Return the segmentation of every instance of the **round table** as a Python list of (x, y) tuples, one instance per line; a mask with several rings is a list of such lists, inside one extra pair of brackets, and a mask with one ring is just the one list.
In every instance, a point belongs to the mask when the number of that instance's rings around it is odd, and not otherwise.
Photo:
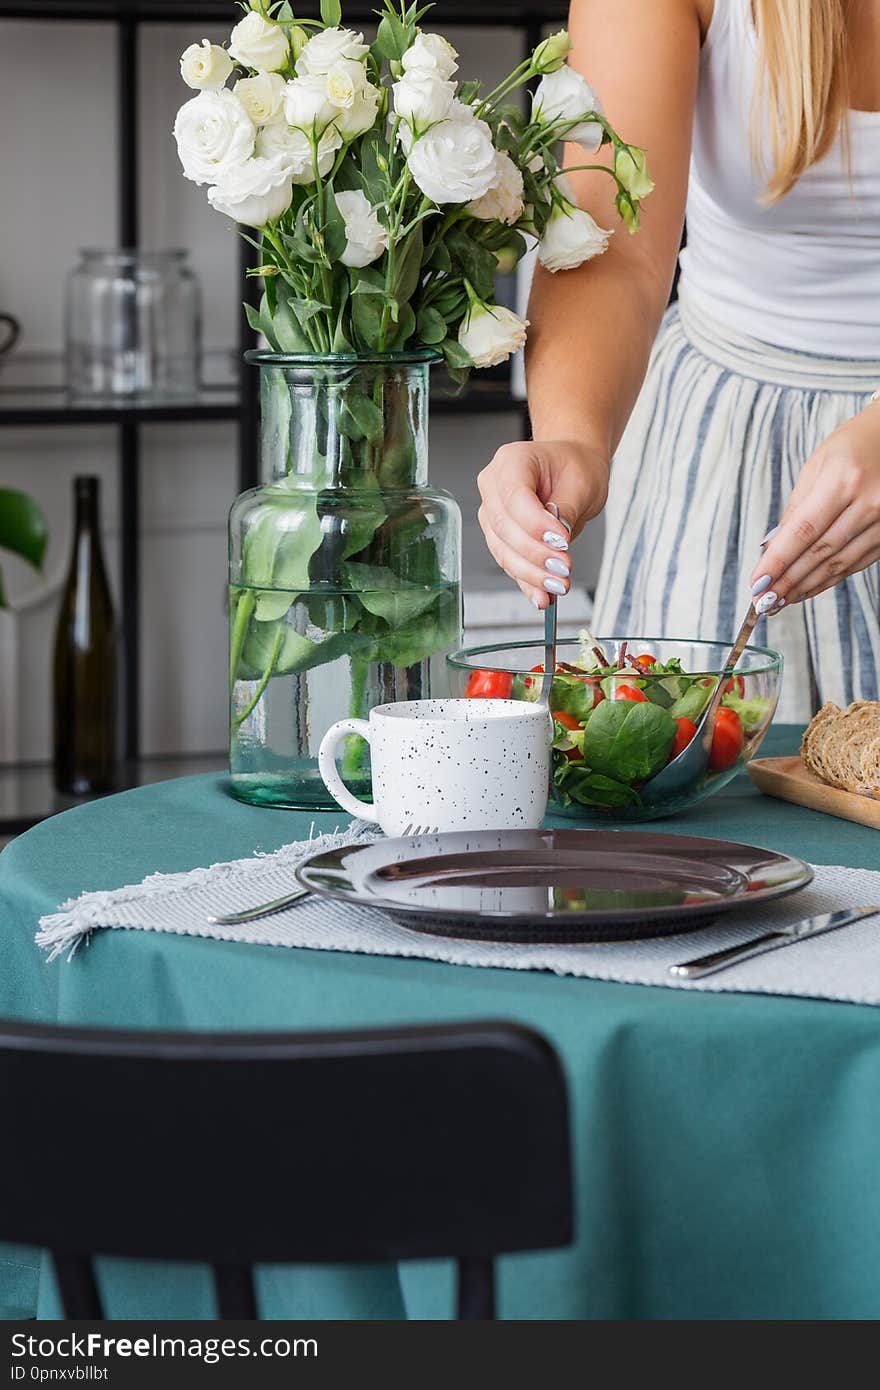
[[(870, 1007), (766, 995), (692, 993), (527, 972), (460, 967), (418, 960), (275, 948), (134, 931), (99, 931), (72, 961), (47, 964), (32, 940), (39, 916), (84, 890), (135, 883), (152, 871), (177, 871), (271, 849), (307, 834), (310, 815), (247, 807), (226, 795), (223, 777), (202, 776), (150, 786), (88, 804), (48, 820), (10, 844), (0, 858), (0, 1014), (23, 1019), (94, 1025), (208, 1030), (307, 1029), (492, 1018), (516, 1019), (545, 1033), (563, 1058), (570, 1089), (576, 1199), (576, 1242), (567, 1250), (507, 1258), (500, 1266), (500, 1307), (503, 1318), (696, 1319), (873, 1319), (880, 1316), (880, 1014)], [(258, 1276), (264, 1318), (433, 1318), (451, 1315), (453, 1273), (446, 1262), (402, 1266), (261, 1269)], [(877, 864), (877, 832), (759, 796), (743, 774), (713, 800), (662, 825), (663, 830), (752, 841), (825, 863)], [(98, 1271), (109, 1317), (197, 1318), (214, 1316), (209, 1272), (198, 1268), (103, 1260)], [(0, 1248), (0, 1303), (7, 1316), (59, 1316), (52, 1276), (37, 1252)], [(276, 1182), (280, 1220), (308, 1195), (286, 1191), (284, 1153), (255, 1153), (252, 1172), (229, 1174), (229, 1182)], [(764, 752), (793, 752), (798, 730), (773, 729)], [(183, 1154), (168, 1154), (182, 1184), (195, 1180)], [(64, 1147), (76, 1137), (58, 1135), (59, 1181), (63, 1181)], [(342, 816), (315, 817), (317, 830), (330, 829)]]

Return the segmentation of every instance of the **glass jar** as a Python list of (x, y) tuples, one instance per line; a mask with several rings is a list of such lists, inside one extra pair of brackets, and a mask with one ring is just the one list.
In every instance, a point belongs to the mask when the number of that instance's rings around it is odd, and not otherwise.
[[(450, 494), (427, 486), (428, 371), (437, 353), (421, 350), (373, 357), (284, 355), (258, 351), (247, 354), (261, 369), (261, 453), (264, 484), (241, 495), (232, 506), (229, 528), (230, 714), (230, 769), (233, 794), (252, 803), (308, 809), (335, 808), (317, 770), (317, 750), (324, 733), (339, 717), (363, 717), (377, 703), (446, 693), (445, 655), (455, 648), (461, 629), (459, 508)], [(356, 795), (370, 795), (368, 751), (362, 738), (350, 736), (339, 769)]]
[(69, 273), (66, 290), (65, 329), (67, 382), (69, 392), (77, 397), (147, 399), (151, 401), (194, 395), (199, 385), (201, 342), (200, 289), (185, 250), (86, 250), (81, 251), (79, 264)]

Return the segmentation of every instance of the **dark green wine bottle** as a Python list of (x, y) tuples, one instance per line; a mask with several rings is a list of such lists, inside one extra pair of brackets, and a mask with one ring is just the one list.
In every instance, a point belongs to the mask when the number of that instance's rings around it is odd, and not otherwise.
[(116, 779), (118, 748), (117, 715), (117, 646), (113, 607), (100, 544), (99, 523), (99, 478), (78, 476), (74, 480), (75, 530), (70, 568), (61, 603), (54, 649), (54, 764), (56, 789), (67, 794), (84, 795), (112, 790)]

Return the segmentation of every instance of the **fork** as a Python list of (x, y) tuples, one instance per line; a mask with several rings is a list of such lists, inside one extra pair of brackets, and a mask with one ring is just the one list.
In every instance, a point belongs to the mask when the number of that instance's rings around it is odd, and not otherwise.
[[(209, 924), (227, 926), (244, 924), (279, 912), (299, 901), (310, 893), (310, 889), (300, 886), (282, 897), (235, 913), (207, 918)], [(438, 827), (422, 826), (410, 823), (402, 831), (402, 838), (406, 838), (437, 833)]]

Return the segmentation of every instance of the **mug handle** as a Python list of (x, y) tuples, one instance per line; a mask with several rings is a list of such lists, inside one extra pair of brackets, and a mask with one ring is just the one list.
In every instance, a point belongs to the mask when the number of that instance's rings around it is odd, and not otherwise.
[(0, 354), (4, 353), (12, 348), (20, 335), (21, 328), (19, 322), (13, 315), (6, 313), (0, 313), (0, 322), (6, 327), (8, 335), (5, 340), (0, 346)]
[(370, 742), (370, 725), (367, 720), (356, 718), (345, 718), (334, 723), (322, 738), (318, 752), (318, 765), (320, 774), (327, 789), (341, 807), (355, 817), (378, 824), (376, 807), (357, 799), (345, 786), (336, 767), (336, 754), (339, 743), (345, 735), (355, 733)]

